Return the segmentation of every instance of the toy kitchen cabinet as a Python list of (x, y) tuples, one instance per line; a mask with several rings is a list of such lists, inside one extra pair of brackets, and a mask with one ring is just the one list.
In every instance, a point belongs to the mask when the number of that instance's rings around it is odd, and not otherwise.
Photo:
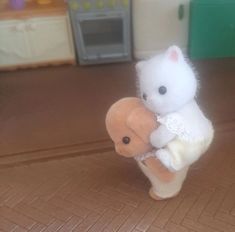
[(75, 64), (75, 58), (69, 18), (67, 13), (66, 4), (62, 1), (55, 1), (55, 3), (44, 6), (41, 6), (36, 3), (31, 2), (27, 3), (25, 8), (22, 10), (13, 10), (7, 5), (1, 7), (0, 12), (0, 70), (7, 69), (12, 69), (20, 67), (34, 67), (44, 65), (68, 63)]
[(188, 33), (189, 11), (190, 0), (133, 0), (133, 28), (134, 50), (134, 54), (135, 58), (140, 59), (147, 58), (157, 53), (161, 52), (171, 45), (177, 45), (181, 47), (185, 52), (187, 48), (188, 38)]

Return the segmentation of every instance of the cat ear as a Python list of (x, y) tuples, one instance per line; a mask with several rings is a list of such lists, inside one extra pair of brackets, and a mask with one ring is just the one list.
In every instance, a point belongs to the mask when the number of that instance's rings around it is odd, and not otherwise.
[(181, 61), (182, 59), (183, 61), (183, 54), (180, 48), (174, 45), (174, 46), (169, 47), (166, 52), (166, 55), (167, 59), (173, 62), (177, 63)]
[(135, 66), (137, 74), (140, 74), (142, 70), (145, 65), (146, 61), (142, 61), (138, 62)]

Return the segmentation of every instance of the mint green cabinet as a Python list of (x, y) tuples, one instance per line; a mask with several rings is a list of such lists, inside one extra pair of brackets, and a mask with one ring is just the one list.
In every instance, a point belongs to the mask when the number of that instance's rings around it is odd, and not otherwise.
[(189, 50), (189, 54), (191, 58), (208, 58), (231, 57), (235, 57), (235, 0), (192, 0), (190, 8), (190, 21)]

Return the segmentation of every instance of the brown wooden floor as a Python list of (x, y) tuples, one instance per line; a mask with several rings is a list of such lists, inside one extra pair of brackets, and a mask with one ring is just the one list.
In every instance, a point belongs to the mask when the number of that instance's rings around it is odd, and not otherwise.
[[(0, 121), (1, 140), (0, 145), (1, 156), (0, 183), (0, 231), (105, 231), (140, 232), (146, 231), (153, 232), (166, 231), (215, 232), (219, 231), (230, 232), (235, 232), (235, 71), (235, 60), (226, 60), (224, 61), (207, 61), (195, 63), (201, 76), (201, 89), (199, 100), (203, 107), (215, 124), (216, 128), (215, 140), (209, 152), (198, 162), (191, 169), (182, 191), (176, 198), (161, 202), (155, 202), (148, 197), (149, 184), (136, 165), (134, 161), (122, 158), (116, 155), (111, 149), (104, 126), (104, 116), (110, 104), (121, 97), (135, 95), (135, 81), (133, 73), (133, 65), (125, 64), (86, 68), (68, 67), (48, 68), (5, 73), (0, 73), (0, 84), (1, 88), (0, 103), (1, 112)], [(5, 168), (9, 164), (14, 167)], [(57, 159), (60, 155), (64, 159)], [(53, 159), (45, 162), (48, 158)]]
[[(135, 96), (136, 91), (134, 71), (134, 65), (128, 64), (118, 64), (114, 65), (110, 65), (86, 67), (80, 67), (64, 66), (60, 67), (25, 70), (14, 72), (0, 73), (0, 129), (1, 133), (0, 150), (0, 167), (11, 164), (15, 164), (31, 160), (39, 160), (61, 156), (64, 157), (72, 155), (87, 153), (91, 153), (98, 150), (103, 150), (111, 147), (105, 130), (104, 123), (105, 114), (109, 106), (118, 99), (127, 96)], [(231, 127), (235, 118), (234, 101), (235, 103), (235, 93), (234, 89), (235, 83), (235, 60), (225, 60), (227, 61), (199, 62), (196, 65), (201, 76), (201, 89), (199, 97), (200, 102), (208, 114), (219, 127)]]
[(115, 101), (122, 97), (135, 95), (136, 87), (133, 72), (133, 65), (125, 64), (121, 65), (110, 65), (85, 68), (69, 66), (12, 72), (0, 73), (0, 86), (1, 90), (0, 99), (0, 128), (1, 132), (0, 151), (0, 166), (8, 164), (38, 159), (43, 159), (54, 156), (65, 156), (89, 150), (94, 151), (102, 149), (110, 146), (109, 140), (105, 130), (104, 119), (109, 106)]

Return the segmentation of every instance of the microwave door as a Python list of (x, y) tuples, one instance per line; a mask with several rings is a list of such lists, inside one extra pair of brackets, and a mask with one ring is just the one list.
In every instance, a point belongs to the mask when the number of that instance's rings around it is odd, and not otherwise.
[(125, 32), (124, 16), (121, 12), (117, 14), (95, 14), (91, 16), (85, 15), (80, 15), (78, 19), (79, 19), (78, 29), (80, 36), (79, 35), (80, 41), (80, 47), (82, 54), (82, 58), (86, 60), (105, 59), (120, 58), (128, 55), (127, 46), (124, 36)]

